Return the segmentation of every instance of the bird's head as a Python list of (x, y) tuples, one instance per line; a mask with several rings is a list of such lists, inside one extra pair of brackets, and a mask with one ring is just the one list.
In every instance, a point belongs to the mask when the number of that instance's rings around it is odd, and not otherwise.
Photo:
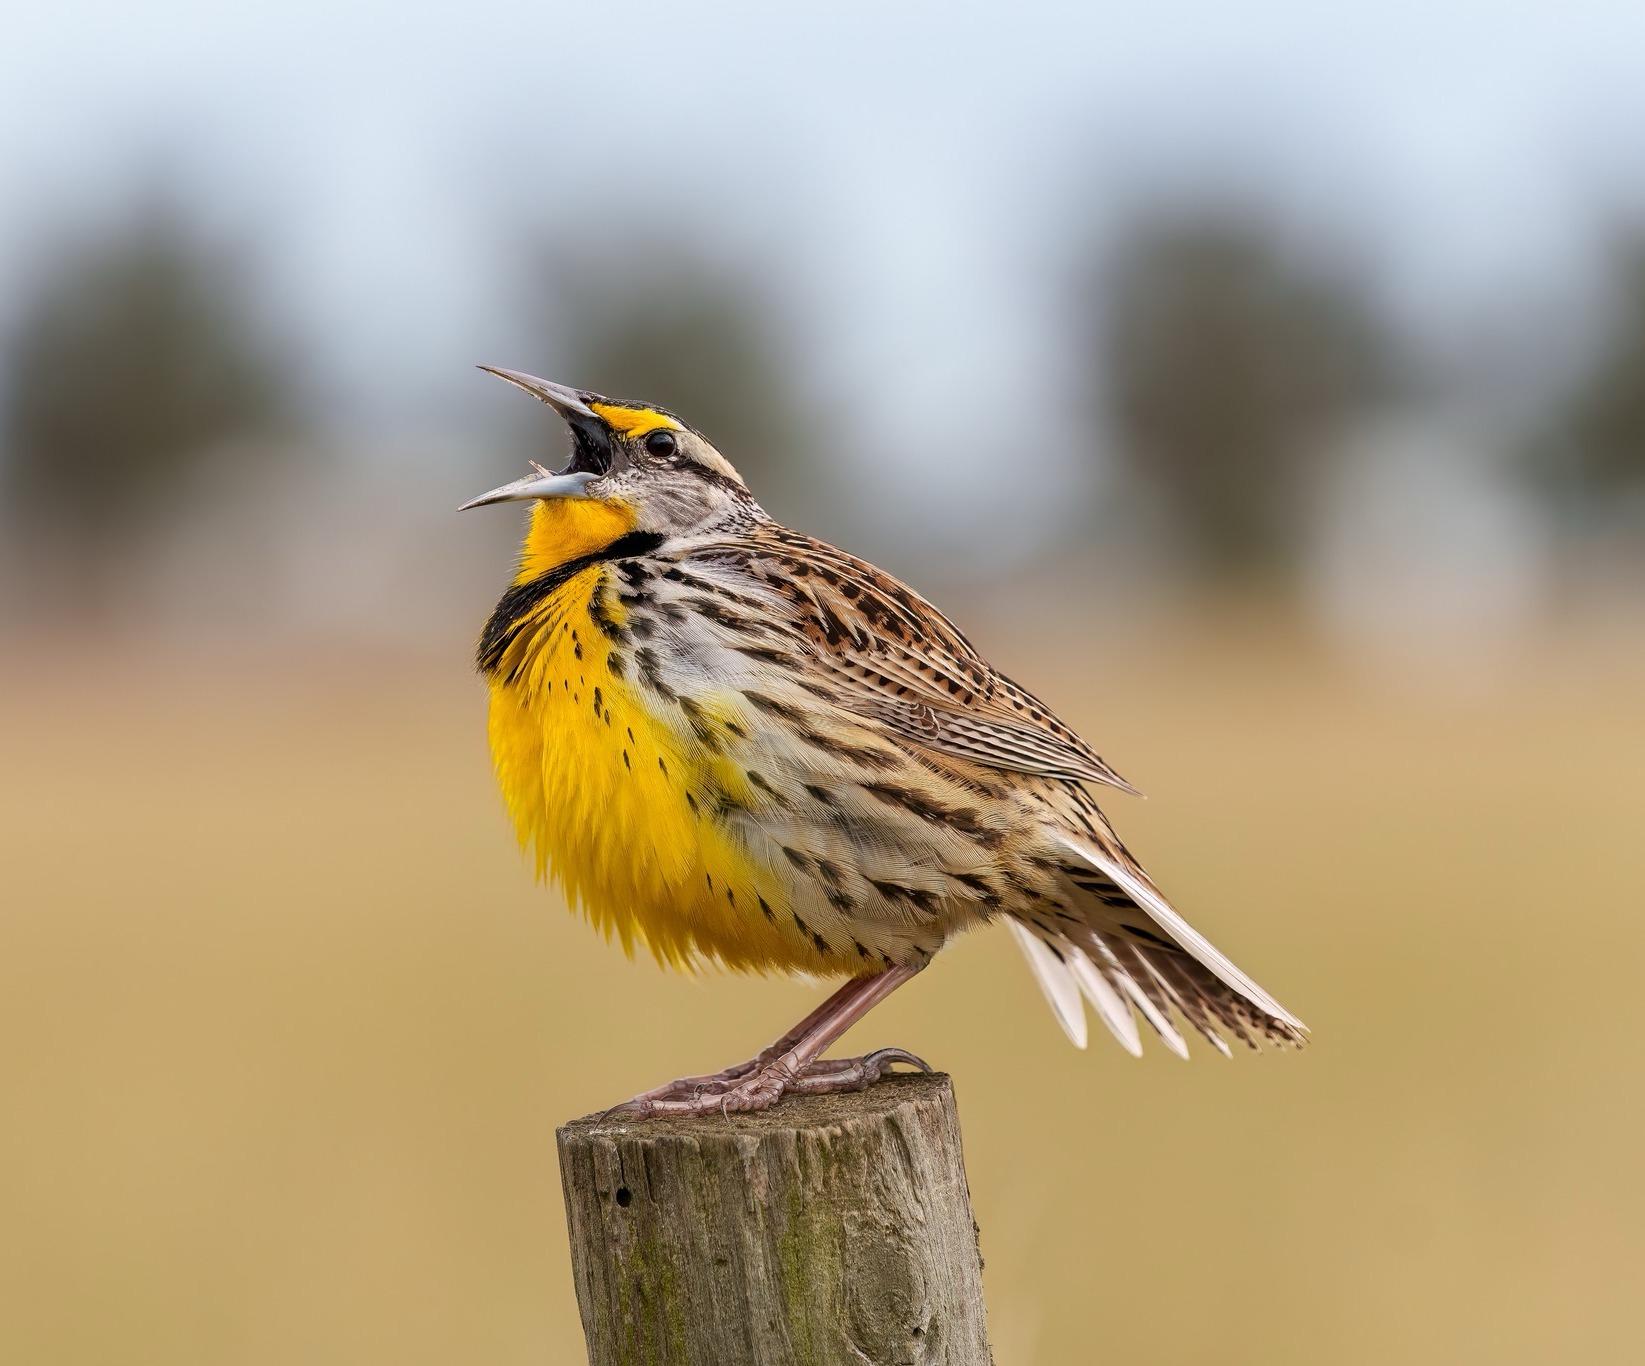
[(535, 505), (526, 556), (541, 569), (601, 550), (631, 532), (666, 537), (701, 533), (761, 514), (736, 470), (702, 435), (663, 408), (610, 398), (517, 372), (481, 366), (551, 407), (567, 422), (572, 440), (571, 458), (562, 470), (551, 472), (533, 462), (535, 472), (463, 504), (463, 509), (508, 501), (533, 501)]

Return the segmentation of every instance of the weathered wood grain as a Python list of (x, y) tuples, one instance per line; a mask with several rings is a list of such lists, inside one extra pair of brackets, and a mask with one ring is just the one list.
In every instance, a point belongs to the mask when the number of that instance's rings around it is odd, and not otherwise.
[(591, 1116), (560, 1128), (558, 1142), (577, 1293), (592, 1366), (986, 1366), (989, 1362), (978, 1241), (963, 1165), (959, 1127), (950, 1080), (944, 1075), (898, 1075), (857, 1094), (790, 1098), (771, 1111), (755, 1115), (603, 1123)]

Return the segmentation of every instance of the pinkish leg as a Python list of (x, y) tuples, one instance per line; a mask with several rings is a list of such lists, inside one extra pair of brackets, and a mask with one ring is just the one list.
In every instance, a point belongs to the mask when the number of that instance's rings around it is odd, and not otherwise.
[(900, 1049), (883, 1049), (862, 1058), (819, 1061), (820, 1054), (889, 994), (913, 976), (918, 968), (894, 967), (872, 977), (853, 979), (756, 1060), (710, 1078), (690, 1079), (641, 1095), (607, 1113), (612, 1116), (642, 1118), (654, 1115), (690, 1115), (766, 1109), (790, 1091), (814, 1094), (863, 1088), (883, 1074), (887, 1066), (898, 1061), (930, 1070), (922, 1061)]

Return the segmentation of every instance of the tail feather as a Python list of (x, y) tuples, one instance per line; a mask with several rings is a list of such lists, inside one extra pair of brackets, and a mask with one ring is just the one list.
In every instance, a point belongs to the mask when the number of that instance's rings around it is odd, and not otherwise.
[(1196, 1031), (1226, 1057), (1232, 1057), (1232, 1051), (1227, 1042), (1217, 1030), (1210, 1012), (1201, 995), (1184, 976), (1176, 964), (1169, 959), (1157, 965), (1150, 959), (1144, 959), (1148, 967), (1165, 990), (1178, 1011), (1194, 1027)]
[(1133, 946), (1122, 942), (1115, 946), (1115, 955), (1125, 968), (1120, 982), (1139, 1010), (1172, 1052), (1186, 1060), (1189, 1056), (1186, 1042), (1170, 1018), (1171, 1007), (1169, 998), (1154, 981), (1146, 962)]
[(1136, 1020), (1120, 992), (1084, 951), (1069, 943), (1070, 966), (1077, 984), (1100, 1018), (1121, 1045), (1134, 1056), (1141, 1056), (1142, 1045)]
[(1264, 1013), (1301, 1034), (1307, 1027), (1237, 967), (1171, 907), (1143, 872), (1128, 860), (1103, 850), (1095, 844), (1056, 830), (1052, 835), (1070, 854), (1111, 881), (1179, 947), (1235, 993)]
[(1063, 1029), (1081, 1049), (1087, 1042), (1082, 995), (1124, 1048), (1135, 1056), (1142, 1052), (1137, 1015), (1147, 1022), (1171, 1051), (1186, 1059), (1188, 1044), (1172, 1016), (1177, 1015), (1226, 1057), (1232, 1053), (1224, 1033), (1257, 1050), (1261, 1041), (1300, 1047), (1307, 1028), (1184, 921), (1123, 851), (1117, 854), (1057, 832), (1069, 858), (1064, 870), (1076, 910), (1083, 911), (1083, 925), (1059, 915), (1057, 924), (1008, 921)]
[(1015, 920), (1010, 918), (1007, 923), (1023, 952), (1059, 1024), (1075, 1046), (1083, 1050), (1087, 1045), (1087, 1030), (1080, 989), (1065, 957), (1056, 949)]
[(1252, 1049), (1259, 1049), (1259, 1036), (1273, 1036), (1277, 1042), (1301, 1043), (1301, 1035), (1287, 1024), (1275, 1033), (1271, 1017), (1259, 1014), (1255, 1007), (1230, 992), (1223, 983), (1195, 961), (1182, 956), (1158, 955), (1164, 960), (1161, 967), (1179, 983), (1179, 990), (1197, 1003), (1221, 1028)]

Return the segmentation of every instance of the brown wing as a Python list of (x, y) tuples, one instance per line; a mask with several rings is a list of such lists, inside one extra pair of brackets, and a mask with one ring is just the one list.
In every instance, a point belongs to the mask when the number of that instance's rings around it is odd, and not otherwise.
[(890, 575), (831, 546), (769, 522), (735, 545), (706, 547), (696, 553), (708, 559), (730, 560), (795, 605), (795, 622), (814, 645), (816, 658), (838, 703), (846, 709), (878, 721), (903, 738), (936, 751), (1001, 770), (1101, 783), (1135, 792), (1092, 748), (1028, 691), (993, 669), (943, 613)]

